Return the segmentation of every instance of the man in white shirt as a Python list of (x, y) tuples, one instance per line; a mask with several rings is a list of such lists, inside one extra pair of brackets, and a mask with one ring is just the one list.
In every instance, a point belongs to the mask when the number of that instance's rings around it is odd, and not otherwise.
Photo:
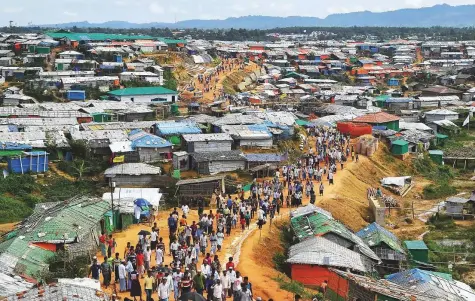
[(170, 288), (168, 284), (167, 283), (167, 279), (164, 277), (163, 277), (161, 282), (158, 287), (158, 300), (161, 301), (168, 301), (170, 293)]
[(144, 252), (144, 267), (145, 271), (148, 271), (150, 268), (151, 257), (152, 251), (151, 253), (150, 247), (147, 247), (145, 251)]
[(228, 292), (231, 286), (230, 276), (226, 270), (223, 270), (223, 273), (220, 278), (221, 283), (223, 287), (223, 295), (226, 296), (228, 295)]
[(188, 214), (190, 209), (189, 210), (189, 206), (186, 204), (182, 205), (183, 216), (184, 214), (186, 218)]
[(164, 258), (163, 250), (161, 248), (157, 248), (156, 251), (156, 265), (158, 266), (162, 266), (163, 262), (163, 256)]
[(203, 264), (201, 266), (201, 270), (204, 276), (207, 278), (211, 275), (211, 268), (209, 264), (205, 261), (203, 261)]
[(125, 260), (122, 260), (121, 264), (119, 265), (118, 272), (119, 276), (120, 292), (125, 292), (127, 288), (126, 287), (126, 276), (127, 274), (125, 265)]
[(213, 301), (220, 301), (222, 300), (223, 292), (223, 286), (221, 283), (220, 279), (217, 279), (215, 284), (212, 286), (213, 292)]

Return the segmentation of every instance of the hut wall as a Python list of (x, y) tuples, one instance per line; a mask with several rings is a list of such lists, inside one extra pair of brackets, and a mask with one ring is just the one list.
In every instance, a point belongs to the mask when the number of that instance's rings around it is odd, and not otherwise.
[(164, 148), (138, 148), (138, 150), (140, 158), (140, 162), (155, 162), (159, 160), (163, 159), (162, 153), (163, 154), (168, 154), (172, 152), (172, 148), (171, 147), (168, 147)]
[(245, 162), (246, 161), (243, 160), (239, 161), (210, 161), (208, 165), (209, 165), (209, 172), (212, 174), (221, 172), (234, 171), (240, 169), (244, 170), (245, 168)]
[(329, 276), (330, 272), (328, 268), (316, 265), (300, 264), (291, 264), (291, 279), (297, 281), (307, 286), (319, 287), (325, 280), (329, 281)]

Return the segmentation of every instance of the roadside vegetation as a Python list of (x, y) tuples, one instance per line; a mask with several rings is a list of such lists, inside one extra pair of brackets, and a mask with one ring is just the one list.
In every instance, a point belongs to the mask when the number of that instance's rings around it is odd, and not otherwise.
[(437, 271), (442, 272), (451, 273), (454, 279), (466, 282), (474, 287), (475, 283), (471, 278), (466, 276), (473, 268), (475, 264), (475, 226), (471, 225), (467, 226), (456, 223), (452, 217), (441, 214), (437, 214), (428, 219), (427, 223), (430, 229), (429, 233), (425, 235), (424, 240), (429, 249), (429, 256), (430, 262), (437, 266)]

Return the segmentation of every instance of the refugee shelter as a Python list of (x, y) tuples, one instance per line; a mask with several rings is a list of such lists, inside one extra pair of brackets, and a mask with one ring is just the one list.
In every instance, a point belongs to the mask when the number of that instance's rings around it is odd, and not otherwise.
[(200, 174), (216, 174), (221, 172), (225, 172), (239, 170), (244, 170), (246, 166), (246, 160), (244, 156), (240, 150), (234, 150), (230, 151), (198, 153), (191, 153), (191, 162), (192, 168)]
[(382, 261), (382, 270), (387, 270), (392, 268), (399, 268), (401, 262), (406, 260), (406, 253), (399, 240), (394, 234), (387, 230), (382, 226), (374, 222), (357, 232), (356, 235), (362, 239), (374, 252)]
[(429, 261), (429, 250), (423, 240), (416, 240), (412, 241), (404, 241), (404, 244), (410, 255), (412, 260), (417, 262), (428, 263)]
[(192, 153), (193, 152), (201, 153), (206, 152), (231, 151), (233, 142), (232, 138), (229, 134), (225, 133), (216, 133), (212, 134), (187, 134), (183, 135), (184, 149), (188, 152)]
[(354, 118), (351, 122), (358, 123), (365, 123), (369, 124), (373, 126), (384, 127), (387, 129), (396, 130), (394, 131), (399, 131), (399, 123), (400, 117), (383, 112), (379, 112), (377, 113), (372, 113), (358, 117)]
[(126, 88), (112, 91), (108, 92), (109, 97), (117, 100), (123, 102), (146, 103), (175, 103), (178, 99), (178, 92), (162, 87), (137, 87), (135, 88)]
[(371, 266), (372, 262), (363, 255), (359, 253), (346, 248), (323, 237), (313, 237), (305, 240), (290, 247), (289, 253), (289, 257), (286, 262), (290, 264), (291, 268), (291, 276), (292, 280), (297, 281), (305, 285), (316, 287), (320, 286), (323, 281), (329, 281), (330, 267), (346, 270), (351, 270), (358, 273), (365, 273), (372, 270)]
[(108, 168), (104, 173), (107, 182), (115, 182), (118, 187), (126, 187), (132, 185), (137, 185), (141, 186), (150, 185), (155, 185), (158, 183), (161, 173), (161, 168), (150, 165), (143, 163), (124, 163)]
[(462, 282), (451, 279), (451, 275), (428, 271), (416, 268), (385, 276), (386, 280), (404, 287), (410, 287), (414, 292), (434, 296), (434, 300), (443, 300), (460, 301), (475, 300), (475, 293), (470, 286)]
[(387, 301), (434, 301), (438, 297), (433, 293), (429, 292), (425, 293), (416, 293), (409, 287), (402, 286), (382, 279), (376, 280), (369, 277), (335, 269), (330, 269), (328, 285), (326, 289), (325, 298), (330, 301), (353, 300), (359, 300), (364, 301), (368, 300)]

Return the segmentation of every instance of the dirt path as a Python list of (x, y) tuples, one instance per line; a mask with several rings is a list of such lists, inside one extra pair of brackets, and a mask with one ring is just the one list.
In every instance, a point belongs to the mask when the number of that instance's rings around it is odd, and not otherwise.
[[(151, 227), (147, 225), (140, 225), (132, 225), (124, 231), (114, 233), (113, 236), (117, 243), (117, 247), (116, 252), (120, 252), (120, 257), (123, 258), (125, 249), (127, 242), (131, 242), (134, 247), (138, 240), (138, 232), (141, 230), (146, 230), (150, 231)], [(216, 253), (218, 254), (223, 265), (228, 261), (228, 257), (232, 256), (238, 252), (241, 240), (240, 239), (241, 237), (245, 237), (251, 230), (242, 231), (240, 228), (232, 229), (231, 237), (225, 237), (221, 252)], [(165, 264), (169, 264), (172, 260), (172, 256), (169, 255), (169, 232), (167, 224), (167, 219), (171, 211), (167, 210), (158, 212), (156, 221), (159, 228), (159, 237), (162, 237), (166, 247)], [(196, 210), (191, 210), (188, 216), (187, 220), (190, 225), (194, 221), (198, 221), (198, 215)], [(126, 292), (117, 294), (122, 297), (126, 297), (130, 296), (130, 293)], [(99, 262), (103, 262), (102, 256), (99, 251), (97, 255)], [(155, 257), (153, 253), (151, 265), (155, 267)], [(198, 265), (198, 269), (201, 264), (203, 257), (200, 253), (200, 262)], [(107, 288), (109, 289), (103, 289), (108, 292), (112, 291), (111, 287)], [(209, 214), (209, 209), (204, 211)], [(214, 214), (216, 209), (212, 209)], [(181, 210), (177, 210), (181, 213)], [(210, 248), (208, 247), (208, 253)], [(117, 284), (117, 290), (119, 289)]]
[[(223, 87), (223, 83), (227, 77), (236, 72), (242, 71), (249, 73), (258, 70), (259, 66), (252, 62), (245, 66), (243, 70), (240, 69), (239, 61), (235, 58), (235, 67), (230, 70), (227, 69), (219, 74), (212, 77), (212, 84), (210, 84), (211, 88), (209, 92), (204, 92), (204, 84), (200, 83), (197, 77), (194, 77), (193, 82), (195, 87), (195, 91), (203, 91), (203, 96), (200, 100), (200, 102), (205, 103), (209, 103), (214, 101), (219, 94)], [(216, 83), (216, 78), (218, 80)]]
[[(253, 284), (254, 295), (261, 297), (265, 300), (272, 298), (275, 300), (292, 300), (293, 294), (287, 291), (280, 289), (279, 283), (273, 279), (283, 274), (276, 270), (273, 266), (263, 265), (261, 262), (265, 260), (260, 256), (272, 256), (273, 252), (269, 249), (269, 253), (259, 255), (263, 252), (256, 252), (257, 249), (261, 249), (261, 244), (265, 244), (267, 239), (271, 236), (280, 235), (280, 231), (273, 227), (268, 222), (264, 227), (262, 231), (258, 231), (254, 230), (244, 242), (241, 251), (237, 269), (244, 275), (249, 276), (250, 280)], [(338, 192), (345, 188), (341, 180), (351, 176), (351, 170), (358, 168), (359, 163), (355, 163), (351, 162), (345, 164), (344, 170), (338, 170), (335, 176), (335, 185), (328, 186), (326, 180), (325, 184), (324, 197), (317, 196), (316, 203), (318, 205), (322, 202), (331, 200), (338, 195)], [(277, 220), (282, 219), (288, 219), (290, 211), (287, 207), (281, 210), (281, 215), (277, 217)], [(305, 198), (302, 203), (305, 205), (309, 203), (309, 198)], [(267, 262), (272, 261), (272, 259), (267, 258)], [(285, 195), (288, 193), (285, 190)], [(314, 183), (318, 186), (314, 180)]]
[(49, 166), (50, 169), (57, 174), (62, 177), (70, 181), (75, 181), (76, 179), (68, 174), (58, 169), (58, 168), (55, 163), (50, 163)]

